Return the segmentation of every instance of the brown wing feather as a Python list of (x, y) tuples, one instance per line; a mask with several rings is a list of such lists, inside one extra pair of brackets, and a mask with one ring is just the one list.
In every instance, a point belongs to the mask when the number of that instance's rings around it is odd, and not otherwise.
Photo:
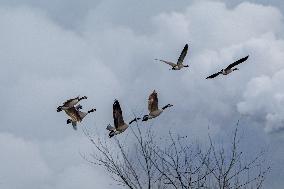
[(82, 120), (78, 111), (75, 107), (72, 107), (66, 110), (65, 111), (68, 116), (73, 120), (80, 121)]
[(124, 119), (123, 121), (122, 111), (119, 103), (116, 99), (113, 105), (113, 114), (114, 124), (115, 128), (119, 128), (117, 127), (124, 125)]
[(158, 110), (158, 99), (156, 91), (154, 90), (150, 95), (148, 99), (148, 108), (149, 112), (154, 112), (152, 111)]

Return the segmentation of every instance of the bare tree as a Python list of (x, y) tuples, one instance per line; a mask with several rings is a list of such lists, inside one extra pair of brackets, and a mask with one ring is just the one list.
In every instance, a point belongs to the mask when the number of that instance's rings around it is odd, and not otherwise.
[[(153, 188), (162, 189), (167, 188), (163, 182), (162, 177), (158, 170), (154, 167), (153, 160), (156, 159), (156, 155), (153, 150), (156, 145), (152, 138), (154, 138), (152, 130), (148, 130), (143, 133), (138, 126), (136, 131), (131, 128), (132, 132), (132, 139), (136, 142), (130, 143), (126, 143), (132, 140), (128, 140), (123, 142), (116, 138), (111, 139), (111, 141), (108, 139), (103, 140), (99, 138), (95, 140), (89, 133), (85, 131), (85, 133), (88, 137), (96, 149), (95, 153), (90, 154), (91, 159), (84, 156), (83, 157), (89, 162), (96, 165), (103, 166), (114, 180), (121, 185), (126, 186), (131, 189), (142, 189), (146, 188), (150, 189)], [(135, 149), (131, 151), (130, 149)]]
[(191, 143), (188, 138), (173, 134), (169, 132), (168, 139), (159, 139), (150, 128), (141, 129), (137, 123), (136, 127), (130, 127), (131, 132), (130, 135), (123, 139), (119, 139), (120, 136), (113, 139), (104, 139), (92, 137), (90, 133), (84, 130), (85, 133), (95, 147), (95, 152), (87, 156), (83, 156), (87, 161), (95, 165), (104, 167), (114, 181), (121, 185), (131, 189), (165, 189), (169, 188), (196, 189), (206, 188), (215, 189), (257, 189), (261, 188), (269, 167), (265, 166), (264, 159), (264, 151), (262, 151), (250, 160), (244, 159), (242, 150), (240, 152), (240, 142), (237, 128), (234, 132), (231, 147), (227, 148), (215, 144), (209, 134), (209, 147), (202, 147), (197, 143)]
[(243, 151), (240, 150), (240, 139), (238, 136), (238, 128), (236, 128), (233, 134), (233, 137), (231, 145), (227, 150), (222, 146), (218, 148), (209, 135), (209, 138), (211, 151), (210, 152), (210, 160), (205, 163), (208, 169), (212, 170), (212, 174), (209, 175), (212, 181), (211, 188), (226, 189), (242, 189), (240, 188), (257, 189), (262, 188), (263, 183), (266, 175), (270, 169), (266, 164), (264, 156), (266, 151), (262, 150), (252, 158), (245, 158)]

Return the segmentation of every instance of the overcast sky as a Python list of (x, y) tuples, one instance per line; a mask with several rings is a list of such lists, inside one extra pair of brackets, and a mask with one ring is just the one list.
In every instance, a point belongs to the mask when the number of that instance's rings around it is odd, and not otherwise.
[[(96, 107), (98, 112), (87, 116), (81, 125), (94, 131), (97, 136), (107, 135), (105, 128), (108, 123), (112, 123), (112, 104), (114, 99), (118, 99), (123, 109), (124, 119), (129, 121), (134, 113), (141, 115), (147, 112), (147, 98), (154, 88), (158, 91), (160, 106), (170, 103), (175, 105), (158, 118), (141, 126), (150, 125), (158, 130), (162, 128), (173, 130), (178, 133), (186, 133), (193, 139), (202, 140), (208, 133), (208, 125), (212, 134), (217, 138), (224, 136), (231, 132), (238, 119), (244, 135), (245, 151), (269, 147), (268, 159), (271, 163), (272, 171), (265, 184), (265, 188), (282, 189), (284, 184), (284, 151), (283, 147), (284, 137), (284, 4), (282, 0), (222, 1), (196, 1), (180, 0), (174, 1), (102, 0), (63, 0), (59, 1), (35, 0), (0, 0), (0, 99), (3, 109), (0, 122), (0, 188), (19, 189), (73, 189), (114, 188), (113, 184), (104, 170), (92, 167), (80, 157), (79, 152), (91, 152), (91, 147), (80, 129), (75, 132), (66, 122), (66, 115), (56, 112), (56, 107), (69, 98), (84, 94), (89, 98), (82, 103), (84, 110)], [(189, 44), (188, 55), (185, 60), (189, 68), (177, 72), (169, 71), (167, 65), (153, 61), (156, 57), (176, 61), (185, 43)], [(207, 76), (246, 55), (250, 55), (247, 62), (239, 66), (240, 70), (226, 77), (221, 76), (213, 80), (204, 80)]]

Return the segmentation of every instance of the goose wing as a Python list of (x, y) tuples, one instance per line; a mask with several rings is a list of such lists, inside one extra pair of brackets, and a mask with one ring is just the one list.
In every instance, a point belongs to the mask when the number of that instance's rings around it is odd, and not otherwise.
[(188, 49), (188, 44), (186, 44), (183, 49), (179, 57), (177, 64), (180, 65), (182, 64), (187, 53)]
[(79, 112), (75, 107), (72, 107), (66, 110), (65, 111), (68, 116), (73, 120), (79, 121), (80, 120), (81, 120)]
[(63, 103), (63, 106), (67, 106), (70, 105), (71, 102), (79, 98), (79, 95), (78, 97), (69, 99)]
[(228, 70), (239, 64), (244, 62), (248, 59), (249, 55), (236, 61), (228, 66), (225, 70)]
[(216, 73), (215, 73), (207, 77), (206, 79), (211, 79), (216, 77), (223, 72), (218, 72)]
[(113, 105), (113, 114), (114, 124), (115, 128), (119, 128), (117, 127), (124, 125), (124, 119), (123, 121), (122, 111), (119, 103), (118, 100), (115, 100), (114, 104)]
[(88, 113), (77, 110), (79, 116), (81, 120), (85, 117)]
[(158, 99), (156, 91), (154, 90), (150, 95), (148, 99), (148, 108), (149, 112), (154, 112), (152, 111), (158, 110)]
[(177, 65), (176, 64), (172, 62), (167, 61), (159, 59), (154, 59), (159, 61), (165, 63), (173, 67)]

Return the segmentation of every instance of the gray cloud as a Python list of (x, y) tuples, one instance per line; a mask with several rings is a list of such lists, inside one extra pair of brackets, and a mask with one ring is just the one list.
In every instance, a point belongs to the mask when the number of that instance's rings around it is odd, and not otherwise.
[(51, 172), (47, 164), (43, 159), (38, 145), (34, 143), (26, 141), (20, 138), (14, 136), (10, 134), (2, 133), (0, 135), (0, 146), (2, 151), (0, 159), (1, 165), (0, 176), (1, 187), (6, 188), (17, 189), (23, 186), (27, 188), (31, 188), (36, 185), (40, 185), (44, 182), (46, 178), (50, 176)]

